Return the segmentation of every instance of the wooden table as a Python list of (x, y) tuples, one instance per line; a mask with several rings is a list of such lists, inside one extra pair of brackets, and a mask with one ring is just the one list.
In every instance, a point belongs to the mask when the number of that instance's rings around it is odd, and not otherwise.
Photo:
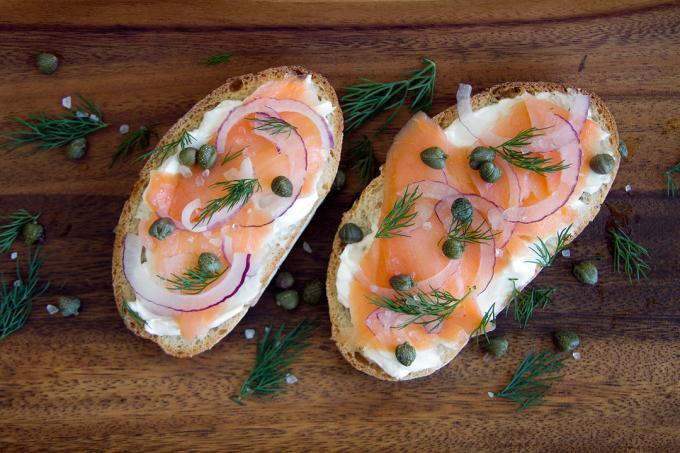
[[(0, 169), (0, 215), (21, 207), (42, 212), (48, 233), (44, 274), (52, 282), (48, 293), (37, 301), (27, 326), (0, 343), (0, 450), (171, 450), (480, 451), (680, 451), (680, 273), (679, 201), (666, 198), (664, 170), (680, 158), (680, 5), (674, 1), (580, 0), (441, 2), (430, 1), (348, 2), (241, 1), (237, 2), (121, 2), (5, 0), (0, 7), (0, 131), (12, 128), (11, 118), (39, 112), (58, 113), (62, 97), (80, 92), (100, 105), (111, 127), (91, 136), (88, 156), (78, 163), (67, 160), (61, 152), (3, 154)], [(507, 80), (548, 80), (592, 89), (606, 100), (631, 151), (607, 200), (611, 206), (634, 213), (634, 237), (652, 252), (650, 280), (632, 283), (613, 271), (604, 228), (610, 212), (605, 208), (571, 248), (572, 258), (561, 258), (536, 281), (557, 287), (556, 303), (535, 315), (524, 331), (510, 318), (501, 319), (498, 330), (510, 338), (510, 354), (487, 364), (478, 349), (470, 345), (454, 362), (431, 377), (412, 382), (385, 383), (358, 373), (342, 359), (331, 340), (325, 306), (303, 306), (294, 313), (283, 313), (274, 303), (271, 289), (228, 338), (195, 359), (177, 360), (165, 355), (153, 344), (131, 335), (122, 324), (111, 297), (110, 264), (114, 226), (141, 165), (130, 160), (109, 168), (110, 158), (121, 137), (117, 128), (125, 122), (133, 128), (157, 121), (160, 133), (225, 78), (282, 64), (300, 64), (325, 74), (339, 91), (362, 76), (390, 80), (417, 66), (424, 55), (438, 62), (438, 81), (432, 115), (454, 102), (458, 81), (467, 81), (479, 90)], [(306, 316), (320, 322), (312, 346), (292, 368), (299, 381), (274, 403), (253, 401), (241, 407), (227, 399), (241, 383), (254, 359), (256, 342), (243, 339), (245, 327), (261, 333), (266, 323), (296, 322)], [(574, 329), (582, 336), (581, 361), (569, 360), (564, 379), (555, 385), (543, 406), (520, 412), (511, 403), (489, 399), (487, 391), (500, 389), (526, 352), (550, 345), (550, 332), (558, 328)], [(330, 195), (284, 265), (302, 279), (324, 276), (332, 237), (342, 212), (350, 207), (359, 185), (353, 176), (343, 192)], [(602, 254), (600, 283), (594, 288), (579, 285), (569, 273), (574, 259)], [(45, 306), (61, 294), (78, 296), (84, 301), (80, 317), (48, 316)], [(46, 49), (60, 54), (62, 65), (53, 76), (40, 75), (33, 66), (35, 54)], [(409, 116), (405, 112), (375, 141), (381, 161), (392, 137)], [(209, 68), (197, 64), (204, 57), (226, 51), (234, 53), (230, 63)], [(347, 139), (374, 133), (380, 119)], [(9, 273), (14, 265), (3, 256), (0, 268)], [(311, 244), (312, 254), (302, 251), (301, 241)]]

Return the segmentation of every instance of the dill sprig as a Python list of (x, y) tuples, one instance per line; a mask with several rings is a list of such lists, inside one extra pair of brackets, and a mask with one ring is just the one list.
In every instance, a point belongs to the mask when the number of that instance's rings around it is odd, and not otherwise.
[(463, 245), (475, 243), (479, 244), (483, 242), (492, 240), (498, 233), (493, 233), (490, 227), (483, 228), (486, 224), (486, 220), (481, 220), (479, 225), (475, 228), (472, 228), (470, 222), (462, 222), (454, 218), (448, 232), (447, 239), (453, 239), (462, 243)]
[[(511, 298), (511, 303), (514, 308), (514, 319), (519, 322), (521, 328), (525, 328), (536, 307), (544, 308), (553, 302), (551, 295), (555, 292), (555, 288), (533, 288), (529, 290), (519, 291), (516, 286), (517, 278), (511, 278), (513, 286), (513, 290)], [(506, 313), (510, 306), (509, 303)]]
[(541, 404), (545, 395), (550, 388), (553, 382), (561, 378), (561, 376), (546, 377), (547, 375), (556, 373), (563, 369), (564, 365), (565, 356), (545, 349), (543, 352), (537, 354), (532, 351), (528, 353), (516, 369), (510, 382), (500, 391), (494, 394), (495, 397), (502, 398), (518, 403), (521, 409)]
[(156, 132), (153, 129), (157, 124), (152, 124), (147, 126), (142, 126), (136, 130), (126, 132), (122, 137), (121, 143), (117, 147), (112, 159), (110, 166), (111, 168), (120, 158), (126, 158), (137, 150), (142, 151), (146, 149), (149, 145), (152, 137), (158, 137)]
[(62, 116), (49, 117), (42, 113), (37, 115), (30, 115), (27, 119), (15, 118), (16, 122), (25, 129), (0, 134), (0, 138), (4, 139), (5, 143), (0, 143), (0, 149), (12, 150), (35, 142), (37, 150), (49, 150), (65, 146), (75, 140), (86, 136), (98, 130), (109, 127), (102, 119), (102, 113), (94, 103), (78, 95), (79, 103), (76, 108), (68, 109), (70, 113)]
[(241, 156), (242, 156), (243, 152), (248, 146), (246, 145), (240, 149), (232, 152), (231, 150), (226, 154), (220, 165), (222, 166), (231, 161), (236, 159)]
[(680, 173), (680, 162), (679, 162), (673, 166), (668, 168), (665, 173), (666, 178), (667, 192), (667, 196), (671, 198), (675, 197), (677, 189), (676, 185), (673, 179), (673, 173)]
[(137, 312), (130, 308), (128, 300), (123, 302), (121, 309), (121, 317), (125, 318), (125, 315), (129, 315), (138, 326), (142, 328), (147, 324), (146, 320), (140, 316)]
[(201, 269), (198, 265), (188, 269), (181, 275), (171, 274), (171, 278), (168, 278), (158, 275), (159, 278), (165, 281), (169, 284), (168, 289), (174, 291), (182, 291), (187, 294), (194, 295), (201, 293), (206, 288), (220, 278), (228, 268), (228, 267), (218, 272), (208, 272)]
[(33, 215), (25, 209), (18, 209), (17, 211), (7, 216), (0, 217), (1, 219), (5, 219), (9, 222), (6, 224), (0, 225), (0, 253), (4, 253), (9, 251), (12, 245), (22, 231), (23, 227), (27, 224), (32, 223), (37, 221), (41, 214)]
[(146, 160), (151, 158), (155, 158), (160, 155), (161, 163), (173, 152), (178, 148), (181, 149), (186, 147), (194, 141), (194, 137), (187, 131), (183, 131), (178, 139), (166, 144), (157, 146), (140, 156), (137, 160)]
[(390, 124), (400, 109), (406, 102), (409, 97), (411, 98), (410, 107), (411, 111), (428, 110), (432, 103), (436, 77), (436, 63), (431, 60), (423, 58), (424, 68), (410, 71), (407, 79), (390, 82), (379, 82), (364, 78), (361, 79), (362, 83), (351, 85), (346, 89), (346, 93), (341, 99), (345, 120), (345, 135), (359, 127), (369, 119), (382, 111), (393, 110), (379, 130), (381, 131)]
[(362, 184), (366, 185), (376, 176), (376, 161), (373, 146), (370, 140), (364, 135), (362, 140), (351, 147), (349, 151), (351, 160), (354, 162), (352, 168), (359, 171), (359, 176)]
[(395, 236), (408, 236), (397, 230), (413, 226), (413, 220), (417, 214), (414, 209), (416, 203), (422, 194), (418, 192), (418, 186), (410, 193), (408, 186), (402, 197), (396, 201), (393, 207), (388, 213), (384, 219), (375, 235), (376, 238), (391, 238)]
[(260, 191), (261, 187), (257, 179), (238, 179), (236, 180), (222, 181), (211, 185), (210, 187), (220, 187), (224, 192), (223, 196), (209, 201), (201, 211), (195, 224), (197, 226), (205, 221), (209, 222), (213, 215), (224, 208), (230, 209), (236, 205), (245, 203), (256, 191)]
[(28, 269), (28, 274), (26, 279), (22, 278), (18, 260), (17, 259), (16, 280), (8, 286), (4, 280), (4, 276), (0, 274), (0, 339), (4, 338), (23, 327), (31, 313), (33, 300), (42, 295), (49, 286), (49, 281), (44, 286), (39, 287), (38, 282), (40, 269), (43, 263), (39, 256), (41, 247), (37, 247), (34, 253), (29, 256)]
[(570, 236), (570, 232), (573, 224), (571, 224), (557, 233), (557, 241), (555, 250), (552, 253), (546, 243), (539, 237), (539, 243), (530, 247), (530, 250), (536, 255), (536, 259), (528, 262), (536, 264), (542, 267), (548, 267), (552, 265), (560, 252), (566, 247), (566, 244)]
[(265, 328), (264, 337), (258, 343), (256, 359), (255, 363), (247, 378), (240, 388), (239, 392), (230, 398), (238, 404), (243, 404), (244, 399), (251, 396), (260, 398), (274, 395), (279, 392), (286, 392), (285, 380), (288, 368), (302, 350), (308, 346), (308, 342), (315, 327), (309, 320), (303, 320), (284, 335), (285, 323), (276, 332), (271, 325)]
[(222, 54), (217, 54), (209, 57), (201, 61), (200, 63), (206, 66), (212, 66), (228, 62), (232, 56), (230, 53), (220, 53)]
[(490, 322), (496, 325), (495, 302), (484, 314), (480, 322), (479, 326), (472, 331), (470, 336), (475, 338), (478, 345), (480, 336), (484, 336), (484, 337), (489, 344), (488, 331), (488, 326)]
[(252, 129), (267, 132), (271, 135), (284, 134), (288, 134), (290, 137), (291, 132), (298, 129), (296, 127), (282, 119), (269, 116), (265, 114), (262, 114), (258, 117), (250, 117), (245, 119), (260, 123)]
[(619, 272), (624, 271), (632, 282), (633, 274), (638, 281), (642, 277), (648, 279), (646, 271), (651, 269), (645, 258), (650, 256), (648, 250), (644, 247), (632, 240), (628, 234), (620, 228), (616, 227), (608, 230), (612, 237), (614, 253), (614, 271)]
[(471, 287), (461, 298), (457, 298), (445, 290), (430, 288), (430, 292), (426, 292), (420, 289), (416, 289), (411, 292), (396, 291), (395, 295), (391, 297), (373, 295), (368, 297), (370, 303), (394, 312), (410, 316), (411, 317), (395, 328), (401, 329), (412, 324), (422, 325), (430, 332), (436, 329), (451, 315), (462, 301), (470, 294), (475, 287)]
[(528, 146), (534, 138), (544, 134), (538, 133), (541, 129), (533, 127), (520, 132), (514, 137), (496, 147), (489, 147), (493, 150), (511, 165), (541, 174), (557, 172), (568, 168), (571, 164), (565, 164), (563, 160), (555, 164), (549, 164), (553, 159), (540, 157), (540, 155), (531, 153), (522, 153), (521, 148)]

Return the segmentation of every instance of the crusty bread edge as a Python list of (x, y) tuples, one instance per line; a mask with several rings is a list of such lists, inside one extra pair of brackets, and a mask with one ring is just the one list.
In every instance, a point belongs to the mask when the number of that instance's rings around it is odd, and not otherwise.
[[(359, 350), (348, 344), (342, 342), (340, 334), (341, 326), (352, 322), (348, 308), (340, 304), (337, 295), (336, 278), (344, 245), (336, 232), (329, 264), (327, 279), (327, 296), (332, 327), (332, 337), (344, 358), (357, 369), (378, 379), (392, 381), (414, 379), (432, 374), (440, 368), (431, 368), (411, 373), (400, 379), (394, 378), (377, 365), (364, 357)], [(533, 94), (544, 92), (558, 92), (567, 93), (574, 90), (590, 96), (593, 119), (604, 130), (610, 134), (610, 142), (612, 149), (617, 150), (619, 141), (617, 126), (614, 117), (598, 96), (586, 90), (568, 87), (560, 84), (541, 82), (511, 82), (494, 86), (472, 97), (471, 101), (474, 110), (496, 103), (504, 98), (513, 98), (526, 92)], [(373, 209), (380, 209), (382, 202), (383, 178), (382, 173), (368, 185), (349, 211), (343, 214), (341, 225), (351, 221), (356, 223), (363, 229), (369, 226), (371, 216), (365, 214)], [(589, 202), (592, 206), (588, 216), (584, 217), (574, 228), (573, 233), (570, 237), (569, 242), (573, 241), (596, 216), (612, 185), (620, 164), (620, 155), (615, 151), (614, 156), (616, 163), (610, 182), (602, 186), (598, 192), (592, 196)], [(437, 115), (433, 118), (442, 128), (446, 128), (458, 118), (455, 104)], [(458, 354), (459, 350), (450, 350), (445, 355), (442, 366), (446, 365)], [(511, 301), (509, 297), (504, 303), (503, 308)], [(540, 272), (540, 267), (530, 281)]]
[(160, 146), (177, 140), (184, 130), (189, 130), (198, 127), (205, 112), (215, 108), (222, 100), (243, 100), (265, 82), (282, 79), (290, 75), (302, 77), (310, 75), (317, 88), (320, 99), (330, 101), (335, 109), (328, 118), (333, 133), (335, 145), (328, 158), (319, 182), (319, 198), (313, 207), (303, 220), (299, 222), (297, 227), (284, 246), (277, 250), (274, 258), (270, 260), (262, 277), (259, 293), (235, 315), (222, 324), (211, 329), (205, 337), (187, 342), (179, 336), (159, 336), (148, 333), (124, 308), (125, 301), (135, 299), (134, 292), (128, 283), (123, 271), (122, 263), (124, 238), (128, 232), (135, 232), (138, 224), (135, 215), (150, 177), (150, 172), (161, 163), (159, 159), (152, 159), (143, 167), (130, 195), (123, 208), (116, 231), (112, 264), (112, 272), (114, 295), (117, 307), (127, 328), (139, 336), (155, 342), (168, 354), (177, 357), (189, 357), (210, 349), (233, 329), (247, 312), (249, 307), (257, 302), (277, 270), (309, 222), (331, 188), (339, 164), (343, 135), (343, 118), (335, 90), (325, 77), (299, 66), (283, 66), (265, 70), (255, 74), (248, 74), (231, 78), (195, 105), (167, 131), (158, 144)]

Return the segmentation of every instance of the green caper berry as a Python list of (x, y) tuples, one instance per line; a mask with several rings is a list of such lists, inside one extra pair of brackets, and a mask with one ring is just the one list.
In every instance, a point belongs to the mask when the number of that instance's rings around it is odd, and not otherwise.
[(590, 261), (584, 261), (574, 265), (572, 270), (573, 274), (579, 282), (589, 285), (595, 285), (598, 280), (598, 270), (594, 263)]
[(339, 191), (343, 189), (346, 183), (346, 173), (341, 169), (340, 168), (337, 172), (334, 180), (332, 186), (334, 190)]
[(272, 192), (278, 196), (283, 197), (291, 197), (293, 192), (293, 187), (291, 181), (287, 177), (283, 176), (278, 176), (273, 179), (271, 184), (271, 188)]
[(405, 275), (402, 274), (393, 276), (389, 279), (390, 285), (395, 291), (407, 291), (411, 289), (415, 286), (415, 280), (409, 275)]
[(345, 223), (341, 228), (339, 232), (339, 236), (340, 240), (346, 244), (349, 244), (359, 242), (363, 239), (363, 233), (361, 229), (357, 225), (353, 223)]
[(482, 345), (482, 350), (495, 358), (501, 357), (505, 355), (508, 349), (508, 340), (504, 337), (494, 337), (490, 339), (488, 343)]
[(200, 271), (211, 274), (215, 274), (219, 273), (222, 268), (222, 264), (218, 256), (212, 253), (204, 252), (199, 255), (198, 263)]
[(596, 173), (604, 175), (610, 173), (614, 167), (616, 163), (615, 159), (611, 155), (602, 153), (596, 155), (591, 158), (590, 163), (590, 169)]
[(57, 70), (59, 62), (58, 58), (56, 55), (49, 53), (40, 53), (36, 58), (36, 65), (39, 71), (44, 74), (49, 75), (53, 73)]
[(69, 143), (66, 153), (68, 158), (75, 160), (82, 158), (86, 154), (87, 143), (86, 138), (83, 137), (76, 139)]
[(500, 179), (502, 175), (502, 170), (492, 162), (486, 162), (481, 165), (479, 170), (480, 176), (485, 182), (490, 183), (494, 183)]
[(58, 300), (58, 304), (60, 311), (64, 317), (73, 316), (79, 315), (79, 309), (81, 305), (81, 302), (78, 298), (66, 296), (60, 296)]
[(280, 271), (276, 276), (274, 280), (275, 286), (280, 289), (287, 289), (291, 288), (294, 284), (295, 280), (293, 276), (290, 272), (284, 271)]
[(278, 293), (275, 297), (277, 305), (287, 310), (293, 310), (298, 306), (299, 302), (299, 295), (297, 291), (292, 289), (288, 289)]
[(164, 216), (163, 218), (160, 218), (153, 222), (149, 229), (149, 235), (159, 240), (163, 240), (175, 232), (176, 228), (173, 220)]
[(442, 250), (445, 256), (451, 259), (457, 259), (461, 258), (464, 252), (465, 247), (463, 243), (457, 239), (449, 238), (444, 243), (442, 246)]
[(217, 157), (217, 152), (215, 146), (208, 144), (203, 144), (199, 149), (197, 153), (196, 160), (199, 165), (204, 169), (211, 169), (215, 165)]
[(472, 220), (473, 212), (473, 208), (471, 202), (467, 199), (463, 197), (458, 198), (452, 203), (451, 210), (453, 217), (457, 220), (464, 223), (468, 223)]
[(22, 233), (24, 240), (27, 245), (31, 245), (44, 240), (44, 227), (38, 223), (32, 222), (24, 225), (22, 229)]
[(477, 170), (486, 162), (491, 162), (496, 158), (496, 153), (493, 149), (486, 147), (475, 147), (471, 153), (468, 157), (469, 165), (472, 169)]
[(623, 140), (619, 140), (618, 150), (620, 154), (623, 159), (627, 159), (628, 158), (629, 152), (627, 146)]
[(436, 169), (441, 169), (445, 166), (445, 162), (448, 156), (441, 148), (437, 147), (431, 147), (424, 150), (420, 153), (421, 160), (425, 164), (431, 168)]
[(579, 346), (580, 342), (578, 335), (573, 332), (567, 331), (558, 331), (553, 334), (553, 338), (556, 345), (559, 350), (564, 352), (571, 351), (575, 350)]
[(186, 147), (181, 150), (179, 154), (178, 158), (181, 164), (188, 167), (193, 167), (196, 163), (198, 149), (191, 147)]
[(325, 285), (321, 280), (317, 279), (313, 279), (306, 284), (303, 291), (302, 297), (304, 302), (311, 304), (318, 304), (322, 300), (325, 293)]
[(398, 345), (395, 351), (395, 355), (398, 361), (403, 365), (407, 367), (411, 365), (414, 361), (416, 357), (416, 350), (410, 343), (406, 342)]

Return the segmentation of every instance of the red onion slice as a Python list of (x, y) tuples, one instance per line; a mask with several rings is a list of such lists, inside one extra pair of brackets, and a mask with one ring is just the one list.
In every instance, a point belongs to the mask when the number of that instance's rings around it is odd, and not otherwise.
[(531, 101), (535, 98), (531, 95), (526, 93), (522, 96), (526, 104), (531, 123), (535, 127), (552, 127), (549, 133), (537, 137), (532, 140), (531, 145), (527, 147), (527, 151), (539, 153), (554, 151), (555, 150), (568, 145), (574, 139), (572, 129), (576, 131), (577, 137), (585, 124), (590, 103), (590, 97), (583, 94), (577, 94), (574, 98), (570, 107), (570, 114), (568, 123), (559, 122), (553, 125), (547, 123), (546, 118), (540, 115), (534, 107), (533, 109)]
[(460, 83), (457, 93), (457, 110), (459, 119), (461, 123), (469, 133), (479, 140), (483, 144), (487, 146), (496, 146), (506, 141), (507, 138), (495, 134), (477, 120), (472, 109), (471, 100), (471, 95), (472, 89), (471, 85)]

